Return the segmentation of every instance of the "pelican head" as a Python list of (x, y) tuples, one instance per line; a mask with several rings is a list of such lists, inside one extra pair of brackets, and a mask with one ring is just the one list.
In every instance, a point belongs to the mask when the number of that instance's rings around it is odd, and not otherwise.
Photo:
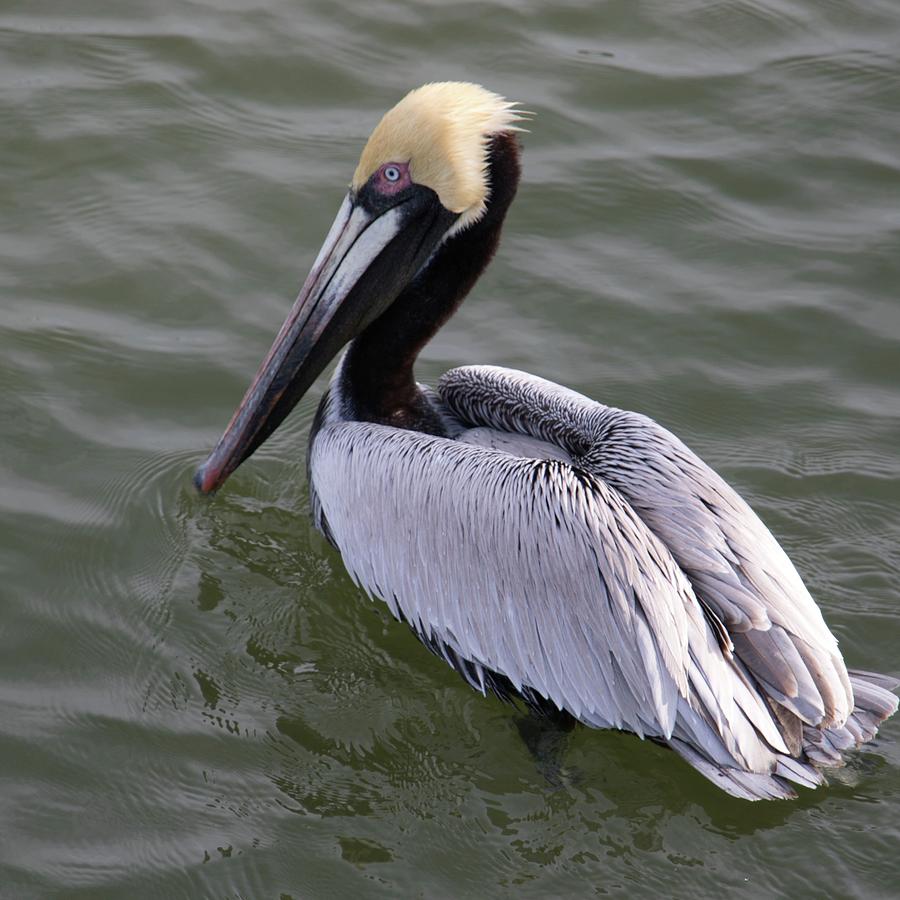
[(345, 199), (293, 307), (220, 441), (194, 478), (200, 492), (214, 491), (279, 425), (341, 348), (379, 318), (421, 271), (444, 241), (477, 224), (485, 215), (490, 201), (488, 153), (493, 136), (517, 130), (515, 105), (475, 84), (447, 82), (424, 85), (408, 94), (382, 118), (366, 144)]

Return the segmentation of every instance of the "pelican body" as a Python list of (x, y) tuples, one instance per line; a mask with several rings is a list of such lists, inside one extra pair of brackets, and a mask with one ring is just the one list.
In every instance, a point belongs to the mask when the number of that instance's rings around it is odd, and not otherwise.
[(795, 797), (792, 783), (812, 787), (824, 783), (820, 768), (842, 764), (843, 752), (873, 738), (880, 723), (897, 709), (893, 678), (846, 668), (835, 639), (796, 570), (773, 536), (738, 494), (669, 431), (643, 415), (608, 407), (536, 376), (488, 365), (453, 369), (432, 390), (415, 383), (412, 366), (421, 350), (462, 301), (494, 254), (520, 175), (516, 106), (476, 85), (442, 82), (414, 90), (384, 116), (366, 145), (343, 204), (295, 304), (221, 440), (195, 477), (201, 492), (212, 492), (272, 433), (331, 360), (346, 346), (310, 431), (308, 467), (314, 522), (340, 552), (351, 578), (386, 604), (477, 690), (522, 700), (536, 712), (561, 712), (591, 727), (621, 729), (668, 745), (714, 783), (735, 796), (750, 800)]

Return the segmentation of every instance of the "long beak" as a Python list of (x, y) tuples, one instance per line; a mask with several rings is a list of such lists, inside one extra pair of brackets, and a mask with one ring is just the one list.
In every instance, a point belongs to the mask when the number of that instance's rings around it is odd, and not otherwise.
[[(216, 447), (196, 473), (194, 482), (199, 491), (206, 494), (220, 487), (230, 474), (271, 435), (342, 346), (385, 310), (428, 257), (448, 225), (430, 198), (415, 194), (380, 212), (369, 211), (349, 194), (342, 205), (310, 273), (264, 361)], [(416, 240), (405, 240), (404, 232), (416, 231)]]

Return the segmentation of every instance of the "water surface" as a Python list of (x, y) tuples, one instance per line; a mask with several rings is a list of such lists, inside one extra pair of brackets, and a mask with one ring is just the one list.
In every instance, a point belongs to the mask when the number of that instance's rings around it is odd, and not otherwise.
[(189, 476), (222, 429), (271, 340), (332, 219), (366, 136), (384, 109), (427, 79), (469, 78), (520, 101), (536, 115), (524, 140), (525, 177), (496, 260), (464, 308), (424, 353), (423, 381), (461, 363), (489, 362), (531, 370), (614, 405), (646, 411), (681, 436), (750, 500), (796, 562), (852, 664), (900, 674), (900, 301), (900, 8), (896, 3), (778, 2), (441, 3), (435, 2), (85, 2), (24, 4), (0, 8), (0, 598), (0, 895), (18, 898), (722, 896), (889, 896), (900, 879), (900, 721), (889, 722), (871, 750), (794, 803), (748, 805), (721, 794), (672, 755), (624, 735), (581, 731), (572, 740), (563, 788), (548, 785), (519, 739), (511, 709), (477, 695), (351, 584), (337, 556), (310, 527), (304, 469), (305, 437), (325, 376), (278, 433), (212, 502), (196, 497)]

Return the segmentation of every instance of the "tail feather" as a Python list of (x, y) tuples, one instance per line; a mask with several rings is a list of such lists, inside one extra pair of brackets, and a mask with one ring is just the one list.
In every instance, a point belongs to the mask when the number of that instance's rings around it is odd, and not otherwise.
[[(864, 670), (849, 669), (848, 672), (850, 676), (852, 686), (856, 689), (860, 682), (868, 683), (881, 688), (887, 692), (894, 691), (900, 684), (900, 679), (891, 676)], [(897, 699), (895, 696), (894, 701), (895, 710), (897, 706)]]
[(803, 751), (817, 765), (835, 767), (843, 764), (842, 752), (872, 740), (876, 735), (879, 725), (898, 709), (898, 697), (890, 691), (900, 683), (894, 678), (875, 673), (856, 670), (848, 670), (853, 689), (855, 706), (850, 716), (842, 727), (821, 729), (805, 726), (803, 730)]
[(668, 741), (669, 745), (691, 765), (720, 788), (733, 796), (746, 800), (789, 799), (797, 796), (789, 782), (813, 789), (827, 781), (818, 769), (844, 766), (843, 753), (873, 739), (880, 724), (898, 709), (898, 697), (891, 692), (900, 682), (891, 677), (864, 671), (848, 670), (854, 694), (854, 708), (843, 725), (827, 728), (804, 725), (802, 735), (802, 751), (793, 756), (775, 752), (775, 766), (772, 772), (750, 772), (714, 761), (690, 744), (674, 736)]
[(854, 689), (855, 700), (856, 704), (851, 715), (858, 718), (862, 716), (872, 721), (876, 726), (891, 714), (897, 706), (897, 697), (880, 688), (868, 683), (858, 683)]

